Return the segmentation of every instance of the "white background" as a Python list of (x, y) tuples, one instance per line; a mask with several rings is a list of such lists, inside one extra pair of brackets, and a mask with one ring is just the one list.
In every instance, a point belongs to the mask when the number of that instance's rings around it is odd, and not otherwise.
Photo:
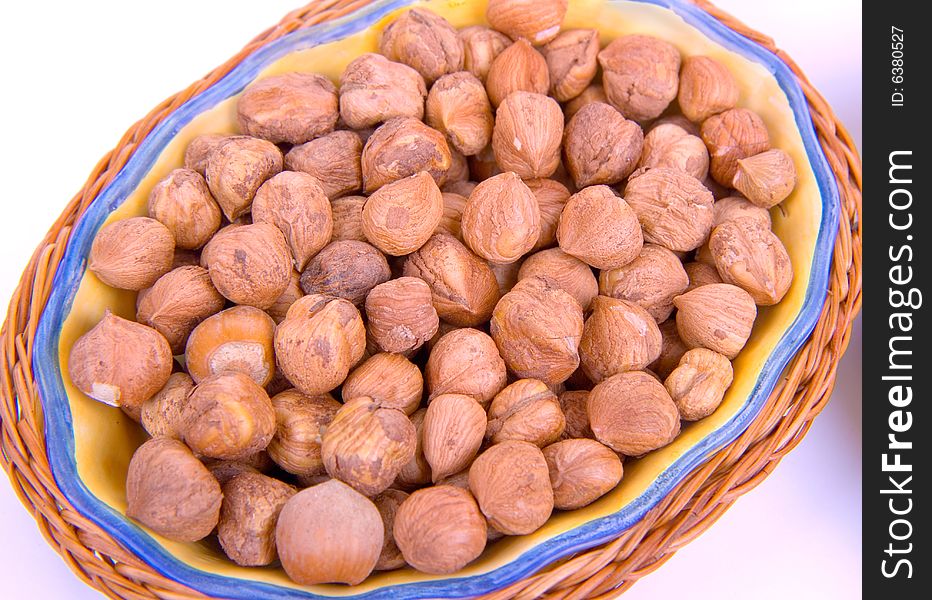
[[(36, 244), (102, 155), (113, 147), (127, 127), (168, 95), (182, 89), (239, 50), (252, 37), (300, 4), (301, 0), (226, 1), (218, 0), (163, 0), (148, 2), (84, 1), (6, 2), (0, 20), (0, 63), (4, 80), (0, 95), (1, 139), (0, 302), (9, 298)], [(860, 326), (841, 367), (833, 399), (801, 445), (783, 461), (773, 475), (729, 510), (714, 527), (633, 588), (624, 598), (634, 600), (666, 598), (687, 594), (692, 600), (813, 598), (823, 600), (860, 598), (861, 484), (861, 447)], [(719, 0), (719, 5), (775, 39), (793, 57), (826, 96), (860, 143), (861, 117), (861, 3), (857, 0), (786, 0), (776, 3), (759, 0)], [(41, 536), (30, 516), (4, 481), (0, 491), (0, 598), (91, 599), (101, 595), (79, 582)]]

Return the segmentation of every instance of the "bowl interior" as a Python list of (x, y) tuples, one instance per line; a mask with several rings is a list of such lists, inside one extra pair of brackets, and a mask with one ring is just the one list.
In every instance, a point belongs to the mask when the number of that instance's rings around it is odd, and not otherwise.
[[(135, 293), (110, 289), (84, 268), (92, 236), (104, 222), (144, 214), (149, 190), (172, 169), (182, 165), (186, 143), (203, 132), (234, 132), (236, 95), (253, 79), (293, 70), (325, 73), (336, 81), (346, 64), (360, 53), (377, 50), (379, 31), (412, 1), (381, 0), (344, 19), (290, 34), (249, 57), (223, 80), (176, 111), (145, 140), (122, 172), (99, 196), (79, 222), (63, 260), (37, 336), (34, 367), (46, 411), (48, 448), (57, 483), (74, 505), (161, 572), (208, 594), (234, 598), (276, 598), (296, 596), (444, 597), (474, 595), (503, 586), (562, 556), (602, 543), (636, 522), (709, 454), (734, 439), (758, 413), (787, 362), (813, 327), (823, 304), (837, 216), (837, 189), (814, 135), (804, 98), (788, 69), (771, 54), (726, 29), (694, 7), (677, 0), (616, 1), (608, 0), (572, 0), (564, 27), (597, 27), (604, 44), (624, 34), (641, 33), (658, 36), (675, 44), (684, 56), (704, 53), (726, 63), (740, 84), (740, 105), (757, 111), (767, 124), (773, 145), (791, 153), (800, 178), (793, 195), (772, 212), (774, 230), (785, 244), (793, 262), (795, 277), (790, 291), (778, 306), (762, 309), (749, 343), (734, 363), (735, 381), (718, 410), (712, 416), (686, 427), (676, 442), (639, 460), (626, 462), (624, 480), (618, 488), (585, 509), (556, 513), (543, 528), (531, 535), (507, 538), (494, 544), (477, 560), (454, 577), (431, 576), (408, 569), (376, 574), (356, 587), (329, 585), (302, 587), (290, 582), (279, 567), (242, 568), (225, 559), (219, 549), (208, 543), (183, 544), (165, 539), (125, 518), (125, 474), (133, 450), (146, 439), (143, 431), (120, 411), (87, 398), (73, 387), (67, 375), (67, 358), (73, 342), (96, 323), (107, 308), (123, 317), (134, 318)], [(485, 1), (432, 0), (420, 2), (460, 27), (484, 22)]]

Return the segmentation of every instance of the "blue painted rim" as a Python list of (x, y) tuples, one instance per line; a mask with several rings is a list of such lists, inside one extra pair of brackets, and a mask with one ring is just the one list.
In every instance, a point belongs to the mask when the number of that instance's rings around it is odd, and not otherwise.
[[(84, 274), (86, 258), (94, 235), (108, 215), (123, 202), (156, 161), (164, 146), (195, 116), (242, 90), (265, 66), (291, 52), (334, 41), (365, 29), (392, 11), (418, 0), (379, 0), (348, 17), (291, 33), (253, 53), (221, 80), (176, 110), (151, 132), (113, 181), (101, 192), (78, 221), (60, 265), (36, 335), (33, 368), (45, 412), (47, 448), (55, 481), (75, 508), (164, 575), (210, 596), (238, 599), (333, 598), (275, 585), (216, 575), (195, 569), (174, 558), (143, 530), (96, 498), (79, 478), (76, 467), (72, 417), (59, 366), (58, 336)], [(826, 298), (830, 268), (839, 217), (838, 185), (815, 135), (804, 95), (794, 75), (776, 55), (725, 27), (701, 9), (682, 0), (636, 0), (668, 8), (717, 43), (765, 66), (775, 77), (788, 98), (823, 199), (823, 212), (804, 306), (767, 361), (745, 405), (731, 419), (668, 467), (642, 495), (614, 514), (593, 521), (535, 546), (507, 565), (482, 575), (388, 586), (349, 598), (381, 599), (454, 598), (474, 596), (505, 587), (555, 561), (606, 542), (637, 522), (708, 456), (736, 439), (760, 412), (786, 365), (814, 329)]]

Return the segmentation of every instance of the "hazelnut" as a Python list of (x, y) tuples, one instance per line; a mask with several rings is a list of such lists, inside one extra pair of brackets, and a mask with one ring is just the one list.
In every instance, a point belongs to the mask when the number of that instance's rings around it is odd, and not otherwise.
[(406, 565), (405, 560), (394, 539), (393, 529), (397, 513), (401, 505), (410, 495), (405, 492), (390, 488), (372, 499), (379, 512), (383, 522), (383, 546), (378, 560), (375, 566), (375, 570), (380, 571), (399, 569)]
[(613, 41), (599, 53), (598, 58), (603, 70), (603, 84), (610, 103), (629, 119), (641, 122), (653, 119), (661, 115), (677, 95), (679, 81), (680, 55), (675, 46), (661, 39), (644, 35), (626, 35)]
[(508, 368), (518, 377), (539, 379), (548, 385), (554, 385), (566, 380), (580, 364), (577, 350), (583, 330), (583, 313), (580, 305), (571, 295), (547, 279), (531, 277), (519, 281), (511, 291), (503, 297), (496, 306), (490, 324), (491, 334)]
[(592, 303), (592, 312), (586, 322), (579, 346), (579, 353), (582, 366), (587, 376), (596, 383), (621, 372), (642, 370), (659, 357), (661, 348), (661, 334), (653, 317), (642, 307), (632, 302), (599, 295)]
[(200, 381), (191, 393), (181, 415), (184, 442), (195, 452), (202, 456), (227, 460), (237, 460), (266, 448), (275, 433), (276, 419), (270, 400), (265, 391), (246, 375), (238, 372), (232, 372), (212, 376)]
[(559, 439), (564, 432), (566, 421), (556, 395), (541, 381), (533, 379), (521, 379), (509, 385), (496, 395), (491, 404), (488, 415), (489, 419), (485, 435), (494, 444), (510, 440), (525, 441), (540, 447), (545, 446)]
[(282, 566), (290, 579), (301, 585), (328, 583), (360, 584), (371, 573), (379, 558), (383, 544), (384, 526), (378, 510), (372, 501), (338, 480), (329, 480), (299, 492), (290, 498), (280, 512), (276, 528), (276, 544)]
[(452, 163), (452, 157), (444, 135), (416, 119), (408, 117), (397, 117), (389, 120), (377, 129), (365, 144), (361, 158), (364, 188), (365, 192), (370, 194), (386, 184), (426, 171), (440, 185), (444, 182), (446, 173)]
[(700, 128), (698, 124), (691, 121), (683, 115), (672, 113), (652, 121), (646, 131), (648, 133), (654, 129), (664, 125), (674, 125), (683, 130), (686, 134), (698, 137), (700, 134)]
[(683, 171), (701, 181), (706, 178), (709, 168), (709, 155), (704, 143), (698, 136), (691, 135), (677, 125), (669, 123), (653, 127), (645, 136), (643, 148), (638, 165), (641, 168), (668, 168)]
[(207, 270), (199, 266), (183, 266), (172, 270), (158, 279), (152, 287), (140, 292), (137, 298), (137, 307), (136, 320), (155, 329), (164, 335), (170, 345), (173, 354), (183, 354), (188, 336), (198, 323), (221, 310), (225, 304), (225, 300), (214, 287)]
[(351, 62), (347, 66), (340, 79), (340, 117), (350, 128), (357, 129), (371, 127), (395, 117), (409, 117), (421, 120), (424, 115), (424, 101), (427, 95), (427, 89), (423, 78), (418, 72), (407, 65), (391, 61), (379, 54), (369, 53), (358, 57)]
[(686, 421), (695, 421), (712, 414), (722, 401), (725, 393), (733, 381), (733, 369), (729, 360), (721, 354), (702, 348), (696, 348), (685, 353), (677, 366), (666, 379), (664, 385), (674, 401), (682, 419)]
[(158, 331), (144, 325), (118, 317), (108, 310), (95, 326), (76, 340), (72, 346), (68, 361), (68, 370), (72, 382), (78, 390), (97, 401), (116, 407), (120, 407), (136, 418), (143, 403), (165, 386), (172, 372), (173, 359), (168, 342)]
[(419, 368), (401, 354), (379, 353), (367, 359), (349, 374), (342, 387), (342, 394), (344, 401), (363, 396), (371, 397), (383, 407), (396, 409), (410, 415), (418, 409), (423, 393), (423, 377)]
[(219, 542), (226, 555), (238, 565), (247, 566), (266, 566), (278, 559), (275, 541), (275, 528), (279, 514), (286, 503), (296, 492), (293, 487), (281, 481), (261, 474), (245, 472), (233, 478), (222, 487), (223, 497), (217, 530)]
[(207, 459), (203, 461), (208, 470), (217, 481), (221, 487), (237, 476), (243, 473), (250, 473), (257, 474), (260, 472), (256, 468), (241, 461), (227, 461)]
[(520, 39), (500, 52), (492, 62), (486, 80), (486, 87), (489, 99), (494, 107), (499, 107), (511, 93), (520, 91), (547, 96), (550, 86), (550, 78), (546, 59), (525, 39)]
[(486, 18), (493, 28), (506, 34), (513, 39), (526, 38), (535, 44), (544, 44), (555, 38), (560, 31), (560, 27), (567, 11), (568, 0), (490, 0), (486, 12)]
[(690, 262), (683, 265), (689, 279), (689, 284), (683, 293), (704, 285), (716, 283), (724, 283), (717, 270), (714, 266), (699, 262)]
[(180, 249), (176, 248), (173, 254), (173, 257), (171, 269), (175, 269), (184, 266), (200, 265), (200, 253), (196, 251)]
[(338, 119), (338, 98), (336, 88), (330, 80), (320, 74), (302, 73), (286, 73), (265, 78), (248, 86), (242, 94), (237, 104), (237, 117), (242, 133), (276, 143), (301, 144), (333, 131)]
[(381, 407), (379, 403), (367, 397), (358, 397), (345, 403), (337, 412), (323, 434), (321, 450), (324, 464), (329, 475), (346, 483), (367, 496), (375, 496), (389, 487), (406, 464), (414, 457), (417, 440), (416, 429), (404, 413), (394, 409)]
[(578, 96), (589, 86), (596, 74), (598, 68), (599, 38), (598, 31), (591, 29), (577, 29), (563, 32), (541, 49), (548, 66), (551, 85), (550, 92), (555, 99), (561, 102), (566, 102)]
[(696, 249), (694, 256), (694, 261), (713, 267), (715, 266), (714, 258), (709, 247), (708, 240), (703, 245)]
[(171, 540), (189, 542), (200, 540), (210, 534), (218, 522), (222, 496), (220, 486), (207, 469), (184, 444), (171, 438), (157, 437), (147, 441), (136, 450), (129, 464), (126, 483), (127, 516), (141, 523), (158, 534)]
[(111, 222), (100, 229), (94, 239), (88, 257), (87, 268), (91, 271), (105, 284), (117, 288), (137, 291), (151, 286), (163, 275), (171, 269), (174, 256), (175, 243), (171, 231), (164, 225), (155, 219), (144, 217), (135, 217)]
[(556, 171), (560, 161), (560, 151), (563, 133), (563, 117), (558, 102), (544, 95), (520, 91), (507, 96), (497, 110), (492, 139), (492, 146), (496, 160), (502, 169), (515, 172), (522, 178), (529, 179), (550, 177)]
[(405, 259), (403, 270), (404, 276), (417, 277), (425, 281), (431, 288), (433, 305), (441, 319), (455, 325), (466, 327), (478, 325), (488, 320), (499, 298), (498, 284), (494, 274), (486, 262), (476, 256), (460, 242), (451, 236), (441, 233), (434, 235), (419, 249)]
[(438, 340), (431, 352), (425, 367), (425, 377), (428, 390), (431, 398), (446, 394), (464, 394), (472, 397), (485, 407), (505, 385), (507, 379), (506, 366), (492, 338), (483, 332), (468, 328), (452, 330)]
[(237, 304), (266, 308), (271, 307), (287, 288), (293, 268), (291, 254), (286, 238), (278, 228), (268, 223), (257, 223), (224, 229), (212, 238), (205, 248), (201, 257), (202, 265), (208, 269), (211, 280), (218, 291), (227, 299)]
[(243, 135), (230, 138), (209, 155), (206, 173), (206, 180), (211, 193), (228, 220), (232, 221), (249, 212), (255, 193), (264, 182), (282, 170), (283, 160), (281, 152), (272, 142)]
[(468, 491), (452, 486), (442, 485), (416, 491), (403, 502), (395, 517), (393, 534), (406, 562), (419, 571), (435, 574), (449, 574), (457, 571), (478, 557), (485, 548), (487, 531), (486, 522), (475, 500)]
[(464, 48), (456, 30), (448, 21), (430, 10), (416, 8), (403, 13), (383, 30), (380, 42), (380, 52), (388, 58), (408, 65), (420, 73), (429, 85), (446, 74), (463, 70)]
[(290, 306), (300, 298), (304, 296), (304, 293), (300, 286), (300, 280), (301, 274), (293, 270), (289, 279), (288, 286), (282, 294), (273, 305), (269, 307), (266, 311), (273, 319), (276, 323), (280, 323), (285, 317)]
[(602, 103), (608, 103), (608, 99), (605, 93), (604, 87), (600, 84), (592, 84), (587, 87), (577, 96), (565, 104), (564, 109), (565, 117), (567, 121), (577, 114), (581, 109), (589, 104), (597, 102)]
[(772, 225), (770, 214), (768, 210), (752, 203), (743, 197), (737, 196), (730, 196), (716, 200), (713, 206), (713, 228), (727, 221), (742, 218), (750, 218), (756, 221), (764, 228), (770, 229)]
[(421, 432), (424, 456), (430, 466), (433, 483), (437, 482), (468, 467), (480, 449), (486, 431), (487, 419), (485, 410), (473, 397), (460, 394), (441, 394), (433, 398), (427, 408)]
[(447, 181), (441, 189), (445, 193), (452, 193), (463, 197), (465, 201), (478, 184), (474, 181)]
[(447, 172), (442, 191), (452, 191), (446, 188), (450, 185), (454, 185), (458, 183), (467, 183), (470, 177), (468, 158), (455, 148), (450, 147), (451, 157), (451, 165)]
[(289, 170), (302, 172), (314, 177), (327, 198), (331, 199), (362, 190), (361, 158), (362, 142), (358, 134), (350, 131), (335, 131), (324, 136), (294, 147), (284, 155), (284, 167)]
[(627, 456), (639, 456), (669, 444), (680, 431), (680, 421), (676, 406), (663, 386), (654, 376), (642, 371), (629, 371), (612, 376), (595, 386), (589, 396), (588, 411), (591, 427), (596, 439), (610, 448)]
[(452, 147), (467, 156), (478, 153), (490, 143), (493, 123), (493, 117), (489, 100), (482, 82), (467, 70), (442, 76), (431, 88), (426, 102), (426, 122), (435, 129), (444, 133)]
[(772, 149), (756, 155), (737, 160), (737, 167), (732, 184), (736, 189), (742, 193), (754, 204), (763, 208), (768, 209), (780, 203), (789, 196), (796, 184), (796, 170), (791, 156), (785, 151), (778, 149)]
[(462, 231), (465, 242), (478, 256), (499, 263), (513, 263), (519, 259), (537, 243), (540, 232), (540, 210), (535, 196), (514, 172), (506, 172), (481, 182), (472, 192), (463, 210), (462, 217)]
[(174, 169), (151, 190), (148, 202), (148, 216), (164, 224), (171, 233), (177, 247), (185, 249), (197, 249), (204, 245), (219, 228), (221, 221), (221, 210), (211, 195), (204, 178), (198, 172), (188, 169)]
[(570, 197), (570, 193), (566, 186), (558, 181), (551, 179), (532, 179), (524, 182), (536, 197), (540, 211), (540, 220), (541, 232), (537, 243), (532, 250), (535, 251), (550, 247), (556, 244), (556, 232), (560, 216)]
[(484, 82), (495, 58), (506, 48), (511, 44), (511, 40), (503, 34), (488, 27), (476, 25), (461, 29), (458, 34), (464, 46), (464, 68), (478, 78)]
[(198, 383), (213, 375), (234, 372), (243, 373), (260, 386), (265, 386), (271, 381), (275, 370), (275, 358), (273, 348), (273, 338), (275, 323), (269, 315), (258, 309), (248, 306), (236, 306), (209, 317), (195, 327), (188, 339), (185, 351), (186, 366), (193, 379)]
[(389, 183), (378, 189), (370, 196), (363, 209), (361, 222), (363, 232), (370, 243), (386, 254), (393, 256), (402, 256), (412, 253), (422, 246), (435, 231), (443, 215), (443, 200), (441, 191), (435, 182), (427, 172), (422, 171), (414, 175)]
[(321, 453), (321, 432), (331, 421), (342, 405), (329, 394), (322, 394), (314, 396), (306, 395), (295, 389), (289, 389), (270, 398), (277, 422), (275, 433), (267, 448), (268, 454), (275, 463), (284, 470), (295, 475), (307, 477), (324, 474), (324, 468)]
[(678, 257), (672, 252), (663, 247), (652, 244), (645, 244), (637, 258), (623, 267), (602, 271), (599, 276), (598, 293), (602, 295), (629, 301), (642, 307), (659, 323), (665, 321), (673, 311), (673, 298), (685, 291), (689, 283), (689, 279)]
[(440, 223), (436, 229), (436, 233), (445, 233), (454, 237), (462, 241), (461, 220), (463, 210), (467, 202), (467, 197), (457, 193), (443, 191), (442, 195), (444, 210)]
[(371, 289), (391, 278), (391, 272), (387, 260), (376, 248), (365, 242), (353, 240), (341, 240), (332, 242), (321, 250), (309, 263), (301, 278), (301, 287), (307, 294), (318, 294), (345, 299), (356, 305), (362, 304)]
[(367, 242), (362, 226), (362, 214), (367, 198), (363, 196), (353, 196), (338, 197), (331, 201), (333, 228), (331, 242), (348, 240)]
[(573, 510), (587, 506), (613, 489), (620, 481), (623, 475), (623, 465), (617, 454), (603, 444), (591, 439), (568, 439), (546, 446), (542, 451), (548, 465), (554, 496), (554, 508), (562, 510)]
[(497, 280), (500, 295), (504, 295), (510, 291), (518, 281), (518, 274), (522, 265), (521, 261), (510, 263), (496, 263), (491, 261), (488, 263)]
[(580, 390), (576, 391), (566, 391), (560, 394), (558, 398), (561, 408), (564, 414), (566, 424), (562, 437), (564, 439), (589, 438), (593, 438), (593, 434), (589, 425), (587, 406), (589, 391), (585, 390)]
[(674, 303), (678, 311), (676, 315), (677, 332), (682, 340), (688, 348), (704, 347), (732, 359), (741, 351), (750, 335), (757, 312), (753, 298), (741, 288), (727, 283), (704, 285), (675, 298)]
[(574, 297), (583, 309), (587, 311), (593, 298), (599, 294), (599, 284), (591, 269), (587, 264), (557, 248), (553, 248), (535, 253), (526, 259), (522, 265), (518, 275), (519, 280), (537, 276), (547, 278)]
[(624, 194), (626, 200), (637, 215), (642, 228), (645, 241), (663, 246), (674, 251), (690, 251), (702, 245), (708, 237), (712, 224), (713, 195), (699, 181), (682, 171), (665, 168), (654, 168), (644, 171), (640, 171), (629, 179)]
[(482, 181), (503, 172), (496, 161), (493, 150), (491, 145), (490, 145), (477, 154), (467, 158), (471, 178), (477, 182)]
[(469, 471), (469, 488), (492, 527), (507, 535), (524, 535), (537, 531), (549, 518), (553, 509), (553, 495), (546, 461), (538, 446), (522, 441), (506, 441), (489, 448), (474, 461)]
[(422, 279), (414, 277), (401, 277), (376, 286), (369, 294), (366, 300), (366, 311), (369, 321), (369, 331), (380, 348), (387, 352), (404, 353), (414, 351), (433, 337), (439, 326), (439, 319), (436, 311), (431, 303), (431, 289)]
[(186, 373), (178, 372), (172, 374), (163, 388), (142, 404), (140, 414), (140, 421), (147, 433), (153, 437), (162, 437), (181, 438), (181, 412), (194, 385), (193, 379)]
[(615, 194), (611, 188), (599, 185), (583, 189), (570, 198), (563, 210), (557, 230), (557, 237), (560, 249), (569, 254), (598, 269), (610, 269), (622, 266), (632, 261), (639, 255), (644, 241), (636, 213), (626, 201)]
[(691, 121), (699, 123), (714, 115), (735, 107), (739, 96), (738, 84), (728, 69), (718, 61), (706, 56), (691, 56), (683, 59), (679, 82), (678, 103), (684, 115)]
[(739, 160), (770, 150), (769, 134), (763, 121), (754, 111), (742, 108), (734, 108), (710, 117), (703, 122), (701, 128), (701, 136), (710, 153), (710, 174), (715, 181), (726, 187), (731, 187), (737, 172)]
[(742, 218), (724, 222), (713, 230), (709, 243), (716, 267), (724, 282), (739, 286), (749, 293), (758, 305), (767, 306), (779, 303), (790, 287), (793, 277), (792, 265), (786, 249), (778, 237), (769, 229), (752, 219)]
[(669, 375), (678, 365), (681, 358), (689, 348), (680, 339), (675, 320), (670, 319), (658, 325), (661, 333), (661, 349), (659, 357), (647, 367), (662, 379), (666, 379)]
[(205, 176), (209, 156), (213, 151), (228, 140), (232, 136), (221, 134), (215, 134), (209, 133), (196, 136), (187, 146), (184, 157), (184, 168), (198, 172), (201, 176)]
[(614, 184), (620, 182), (634, 171), (641, 153), (644, 140), (643, 132), (637, 123), (628, 120), (610, 105), (599, 102), (593, 102), (581, 108), (569, 121), (566, 127), (564, 149), (568, 169), (578, 188), (601, 184)]
[(423, 452), (423, 437), (422, 432), (424, 419), (426, 415), (426, 409), (421, 408), (410, 415), (410, 420), (415, 427), (416, 433), (416, 442), (414, 456), (403, 466), (396, 479), (395, 485), (406, 488), (417, 488), (431, 483), (431, 470)]
[(301, 391), (308, 395), (316, 395), (331, 391), (342, 383), (351, 369), (362, 357), (365, 350), (365, 328), (358, 310), (347, 300), (330, 298), (316, 294), (303, 297), (294, 303), (281, 323), (276, 328), (274, 338), (275, 351), (278, 364), (284, 375)]

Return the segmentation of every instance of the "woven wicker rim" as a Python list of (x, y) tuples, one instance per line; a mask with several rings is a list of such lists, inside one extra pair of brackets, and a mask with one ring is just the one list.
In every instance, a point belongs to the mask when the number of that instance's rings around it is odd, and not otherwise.
[[(759, 484), (804, 435), (829, 398), (839, 360), (848, 344), (852, 320), (861, 307), (861, 165), (852, 141), (827, 104), (790, 58), (776, 47), (771, 39), (754, 31), (703, 0), (695, 2), (724, 25), (775, 53), (796, 75), (808, 101), (816, 133), (838, 182), (842, 216), (836, 240), (827, 301), (813, 333), (794, 358), (760, 415), (737, 440), (708, 459), (641, 520), (616, 540), (557, 564), (488, 596), (495, 598), (578, 598), (613, 597), (656, 568), (677, 550), (709, 527), (737, 498)], [(116, 148), (99, 162), (82, 190), (71, 201), (34, 254), (12, 298), (6, 321), (0, 331), (0, 347), (4, 368), (0, 392), (0, 443), (3, 464), (19, 497), (35, 517), (44, 536), (82, 580), (113, 598), (195, 598), (203, 595), (164, 577), (118, 544), (106, 532), (74, 510), (52, 478), (44, 442), (44, 420), (30, 365), (38, 320), (48, 298), (52, 280), (75, 221), (123, 166), (153, 127), (181, 105), (217, 81), (252, 52), (294, 30), (338, 18), (369, 3), (365, 0), (324, 0), (290, 13), (276, 26), (259, 35), (231, 60), (182, 92), (165, 101), (126, 133)]]

